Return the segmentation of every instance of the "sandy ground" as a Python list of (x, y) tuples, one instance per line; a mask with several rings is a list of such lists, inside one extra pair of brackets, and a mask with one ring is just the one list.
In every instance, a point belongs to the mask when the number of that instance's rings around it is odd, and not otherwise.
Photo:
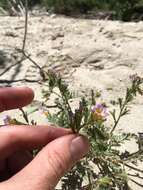
[[(129, 76), (132, 74), (137, 73), (142, 76), (143, 74), (143, 22), (133, 23), (124, 23), (116, 21), (108, 21), (90, 20), (66, 18), (52, 15), (53, 16), (30, 17), (28, 25), (28, 33), (26, 45), (26, 49), (31, 56), (38, 64), (46, 69), (53, 69), (61, 74), (64, 79), (69, 85), (72, 91), (74, 91), (76, 97), (83, 95), (88, 96), (91, 89), (97, 90), (101, 92), (101, 96), (98, 100), (106, 102), (111, 107), (111, 100), (116, 100), (119, 96), (124, 96), (126, 87), (129, 85)], [(24, 18), (20, 17), (0, 17), (0, 73), (2, 73), (7, 67), (19, 60), (20, 54), (16, 52), (15, 48), (21, 48), (23, 39), (24, 29)], [(143, 97), (137, 97), (131, 106), (132, 110), (130, 115), (122, 119), (117, 130), (121, 130), (134, 133), (143, 132), (143, 119), (142, 115), (143, 111)], [(4, 79), (9, 80), (25, 79), (36, 80), (40, 79), (39, 70), (30, 61), (26, 60), (21, 64), (17, 65), (1, 76), (0, 75), (0, 80)], [(36, 83), (16, 82), (18, 83), (12, 83), (11, 86), (30, 86), (35, 92), (35, 101), (39, 103), (42, 99), (41, 89), (44, 86)], [(44, 124), (48, 121), (43, 117), (38, 118), (38, 112), (32, 116), (38, 123)], [(126, 145), (131, 152), (137, 149), (134, 142)], [(7, 86), (7, 83), (0, 83), (1, 86)], [(1, 124), (2, 122), (2, 118), (5, 113), (1, 113)], [(13, 111), (12, 114), (17, 116), (17, 112)], [(143, 169), (143, 164), (141, 163), (139, 167)], [(138, 189), (140, 188), (132, 186), (134, 190)]]

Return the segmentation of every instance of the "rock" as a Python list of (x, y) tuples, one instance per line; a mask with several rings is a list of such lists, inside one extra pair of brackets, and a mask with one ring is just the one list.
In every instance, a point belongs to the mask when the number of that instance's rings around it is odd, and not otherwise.
[(50, 18), (54, 19), (52, 18), (56, 18), (57, 15), (55, 14), (51, 14), (50, 17)]
[(60, 32), (62, 33), (58, 32), (56, 33), (51, 36), (51, 40), (56, 40), (58, 38), (63, 38), (64, 37), (64, 33)]

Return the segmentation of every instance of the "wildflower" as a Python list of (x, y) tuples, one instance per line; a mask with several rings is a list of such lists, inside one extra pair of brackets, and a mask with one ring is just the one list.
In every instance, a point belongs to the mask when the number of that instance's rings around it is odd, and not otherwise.
[(96, 104), (92, 109), (92, 116), (95, 121), (105, 121), (108, 115), (106, 107), (102, 104)]
[(12, 118), (8, 115), (6, 115), (3, 119), (4, 125), (25, 125), (25, 123), (20, 122), (17, 120), (13, 118)]
[(15, 119), (13, 119), (8, 115), (6, 115), (3, 119), (4, 124), (7, 125), (12, 125), (16, 124), (16, 123)]
[(39, 109), (39, 113), (42, 115), (45, 115), (47, 118), (49, 115), (49, 111), (48, 111), (42, 107)]
[(4, 115), (3, 121), (5, 125), (8, 125), (9, 124), (11, 119), (10, 116), (6, 115), (5, 117)]
[(49, 112), (48, 111), (44, 111), (43, 113), (47, 118), (49, 116)]

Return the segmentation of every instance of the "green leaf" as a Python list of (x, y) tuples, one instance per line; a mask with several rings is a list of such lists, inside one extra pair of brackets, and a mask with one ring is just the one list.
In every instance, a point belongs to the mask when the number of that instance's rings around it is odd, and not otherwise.
[(107, 176), (103, 177), (102, 176), (99, 180), (98, 178), (97, 184), (102, 187), (107, 187), (112, 185), (112, 178), (111, 178)]

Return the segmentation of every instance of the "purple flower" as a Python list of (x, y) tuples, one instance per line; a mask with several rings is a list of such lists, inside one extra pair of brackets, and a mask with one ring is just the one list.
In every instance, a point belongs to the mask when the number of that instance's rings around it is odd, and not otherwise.
[(107, 108), (104, 106), (106, 105), (100, 104), (99, 103), (95, 105), (92, 109), (92, 115), (94, 120), (97, 121), (105, 121), (108, 115)]
[(5, 115), (7, 116), (4, 116), (3, 121), (5, 125), (9, 125), (11, 121), (11, 117), (9, 115)]
[(8, 115), (6, 115), (6, 117), (5, 115), (3, 119), (4, 125), (25, 125), (25, 123), (20, 122), (14, 118), (12, 118)]
[(44, 115), (47, 117), (48, 117), (50, 113), (48, 112), (50, 111), (48, 111), (42, 107), (39, 109), (39, 114)]

